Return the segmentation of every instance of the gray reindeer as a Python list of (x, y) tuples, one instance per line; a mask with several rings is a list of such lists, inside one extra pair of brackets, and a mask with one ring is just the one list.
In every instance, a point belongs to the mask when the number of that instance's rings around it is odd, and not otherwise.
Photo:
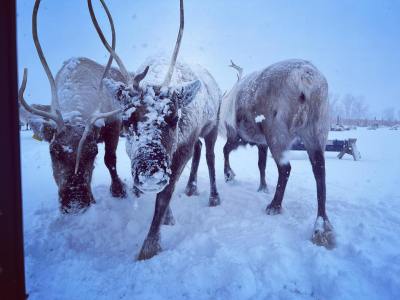
[[(131, 169), (134, 185), (143, 192), (157, 192), (155, 210), (150, 229), (137, 259), (141, 260), (151, 258), (161, 250), (160, 243), (160, 225), (165, 224), (173, 224), (174, 220), (169, 205), (176, 184), (188, 160), (193, 156), (192, 169), (186, 189), (187, 194), (191, 195), (196, 193), (196, 176), (202, 145), (199, 138), (205, 138), (206, 158), (209, 171), (210, 183), (210, 191), (209, 206), (219, 205), (220, 201), (215, 181), (215, 164), (214, 147), (218, 132), (218, 114), (221, 98), (220, 91), (217, 84), (213, 78), (206, 70), (199, 66), (193, 67), (176, 62), (181, 42), (184, 26), (184, 15), (183, 0), (180, 0), (180, 26), (177, 40), (168, 71), (162, 84), (148, 83), (140, 85), (128, 78), (124, 81), (105, 80), (105, 85), (124, 108), (124, 124), (127, 135), (126, 146), (128, 155), (131, 160)], [(101, 40), (106, 48), (118, 64), (121, 70), (125, 69), (120, 58), (107, 42), (96, 20), (93, 9), (90, 10), (93, 22)], [(158, 72), (160, 65), (159, 61), (154, 61), (144, 69), (143, 74), (154, 74)], [(176, 84), (171, 85), (172, 76), (175, 69)]]
[[(24, 93), (27, 82), (27, 69), (24, 69), (23, 79), (19, 92), (19, 101), (23, 108), (36, 117), (33, 126), (36, 135), (49, 142), (49, 147), (54, 178), (58, 187), (58, 192), (60, 200), (60, 208), (63, 213), (82, 211), (95, 201), (91, 189), (91, 180), (95, 159), (98, 152), (97, 142), (105, 141), (105, 154), (104, 161), (110, 173), (112, 182), (110, 189), (113, 197), (125, 197), (126, 193), (124, 185), (117, 174), (115, 153), (118, 143), (121, 125), (120, 106), (101, 86), (102, 79), (109, 76), (116, 80), (122, 80), (123, 76), (117, 69), (110, 68), (112, 61), (111, 55), (106, 67), (86, 58), (71, 59), (64, 63), (54, 79), (43, 53), (39, 40), (37, 30), (37, 16), (41, 0), (36, 0), (32, 16), (32, 30), (34, 43), (42, 65), (50, 83), (52, 99), (51, 106), (39, 105), (28, 105), (24, 98)], [(112, 47), (115, 48), (115, 33), (111, 16), (105, 6), (112, 30)]]
[(259, 72), (254, 72), (246, 76), (239, 81), (221, 104), (221, 121), (227, 128), (241, 137), (244, 141), (269, 147), (278, 169), (279, 175), (274, 197), (265, 210), (270, 215), (282, 213), (282, 200), (291, 169), (286, 153), (290, 149), (293, 142), (299, 138), (304, 142), (312, 167), (317, 187), (318, 210), (312, 240), (316, 244), (330, 248), (334, 246), (334, 237), (333, 230), (325, 210), (326, 194), (324, 150), (329, 129), (328, 106), (327, 94), (328, 86), (326, 79), (316, 67), (306, 60), (286, 60), (272, 65)]
[[(224, 160), (224, 171), (225, 181), (228, 182), (234, 180), (235, 174), (231, 167), (229, 158), (230, 152), (236, 149), (240, 146), (246, 146), (248, 143), (252, 146), (257, 145), (258, 151), (258, 164), (260, 176), (260, 182), (259, 186), (258, 191), (263, 192), (268, 192), (266, 180), (266, 173), (265, 175), (267, 156), (268, 146), (264, 144), (256, 144), (249, 141), (244, 138), (234, 127), (230, 126), (224, 122), (220, 122), (220, 126), (222, 134), (227, 138), (227, 142), (225, 144), (223, 148)], [(222, 101), (230, 101), (229, 99), (234, 92), (236, 87), (239, 83), (243, 75), (243, 68), (237, 65), (231, 60), (231, 64), (229, 66), (237, 70), (237, 81), (230, 91), (226, 93), (224, 93)], [(221, 114), (229, 113), (233, 113), (225, 110)], [(227, 116), (223, 116), (222, 119), (229, 117)], [(228, 107), (223, 105), (223, 109), (224, 108)]]

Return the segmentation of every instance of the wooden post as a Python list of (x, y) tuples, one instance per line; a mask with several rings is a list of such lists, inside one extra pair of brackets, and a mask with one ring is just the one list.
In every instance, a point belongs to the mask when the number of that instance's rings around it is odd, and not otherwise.
[[(332, 152), (340, 152), (337, 157), (341, 160), (345, 154), (349, 154), (352, 155), (354, 160), (356, 161), (361, 159), (361, 155), (357, 148), (356, 143), (357, 139), (355, 138), (351, 138), (347, 140), (328, 140), (325, 149), (325, 151)], [(305, 146), (301, 141), (297, 141), (297, 142), (293, 144), (291, 150), (297, 150), (302, 151), (307, 150)]]
[(0, 120), (1, 153), (0, 158), (0, 189), (1, 193), (0, 206), (0, 299), (26, 299), (25, 288), (23, 241), (22, 212), (19, 134), (19, 120), (17, 100), (17, 91), (18, 87), (17, 72), (16, 27), (16, 5), (15, 0), (5, 0), (1, 1), (0, 18), (0, 83), (1, 99)]
[(346, 140), (342, 150), (341, 151), (338, 155), (337, 157), (341, 160), (344, 155), (344, 154), (348, 154), (352, 155), (354, 160), (356, 161), (361, 159), (361, 155), (357, 148), (356, 143), (357, 139), (353, 138)]

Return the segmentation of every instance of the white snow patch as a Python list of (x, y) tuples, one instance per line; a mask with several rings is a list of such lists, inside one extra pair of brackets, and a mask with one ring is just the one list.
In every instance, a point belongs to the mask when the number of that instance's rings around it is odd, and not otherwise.
[(124, 111), (123, 117), (125, 120), (129, 119), (132, 114), (132, 113), (136, 111), (136, 108), (134, 107), (132, 107)]
[(99, 127), (99, 128), (105, 126), (105, 119), (103, 118), (96, 120), (94, 124), (94, 126)]
[(64, 152), (71, 153), (73, 152), (73, 148), (72, 150), (71, 146), (69, 146), (63, 145), (62, 147)]
[(262, 113), (261, 115), (257, 115), (255, 118), (255, 122), (257, 123), (261, 123), (264, 119), (265, 121), (265, 117)]

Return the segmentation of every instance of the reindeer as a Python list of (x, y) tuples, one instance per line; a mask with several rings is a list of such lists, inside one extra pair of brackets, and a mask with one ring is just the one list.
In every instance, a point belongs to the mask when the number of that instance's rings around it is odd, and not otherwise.
[[(220, 123), (222, 133), (227, 139), (227, 141), (223, 148), (224, 160), (224, 173), (225, 181), (228, 182), (234, 180), (235, 174), (230, 165), (229, 156), (231, 151), (235, 150), (240, 146), (246, 146), (248, 143), (252, 146), (257, 145), (247, 140), (243, 137), (240, 134), (236, 129), (225, 122)], [(260, 182), (258, 190), (260, 192), (268, 192), (265, 176), (266, 163), (267, 157), (268, 146), (264, 144), (257, 144), (258, 152), (258, 164), (260, 175)], [(230, 92), (224, 94), (222, 102), (229, 101), (229, 98), (235, 91), (236, 86), (238, 85), (243, 75), (243, 68), (237, 65), (231, 60), (231, 64), (228, 66), (237, 70), (237, 81), (232, 88)], [(222, 115), (232, 113), (222, 110), (221, 113)], [(223, 109), (229, 106), (222, 105)], [(223, 116), (222, 119), (229, 117), (227, 116)]]
[(221, 121), (246, 141), (259, 145), (268, 146), (277, 165), (279, 174), (278, 181), (274, 197), (266, 209), (268, 216), (281, 213), (283, 196), (291, 170), (291, 166), (286, 154), (295, 140), (299, 138), (304, 142), (312, 167), (317, 187), (318, 211), (313, 233), (312, 240), (315, 244), (331, 248), (334, 244), (334, 237), (333, 230), (325, 210), (326, 194), (324, 150), (329, 129), (328, 106), (327, 94), (328, 86), (326, 79), (314, 65), (304, 60), (286, 60), (272, 65), (258, 72), (254, 72), (241, 79), (222, 103), (221, 110)]
[[(126, 146), (128, 155), (131, 160), (131, 168), (134, 184), (138, 189), (144, 192), (157, 192), (155, 210), (150, 229), (139, 254), (138, 260), (149, 259), (161, 251), (160, 242), (160, 224), (173, 224), (174, 220), (169, 205), (176, 184), (187, 162), (193, 155), (192, 168), (186, 190), (188, 194), (194, 194), (196, 190), (196, 174), (201, 152), (202, 144), (198, 138), (205, 138), (206, 158), (209, 171), (210, 183), (210, 191), (209, 206), (215, 206), (221, 204), (215, 181), (215, 164), (214, 147), (218, 132), (218, 114), (221, 98), (218, 86), (213, 78), (205, 69), (176, 63), (184, 28), (184, 15), (183, 0), (180, 0), (180, 26), (175, 47), (167, 74), (162, 84), (147, 83), (142, 85), (135, 84), (131, 81), (125, 82), (118, 82), (111, 80), (106, 80), (105, 85), (115, 97), (124, 107), (124, 116), (127, 135)], [(124, 68), (120, 59), (117, 54), (107, 42), (97, 22), (93, 21), (95, 27), (104, 46), (117, 62), (121, 62), (120, 67)], [(155, 73), (160, 65), (155, 61), (144, 69), (144, 75), (149, 71)], [(172, 76), (175, 68), (178, 74), (177, 85), (171, 85)], [(95, 20), (93, 10), (89, 9), (93, 20)]]
[[(111, 55), (106, 67), (86, 58), (71, 59), (64, 63), (54, 79), (44, 55), (39, 40), (37, 30), (37, 16), (41, 0), (36, 0), (32, 16), (32, 30), (34, 43), (42, 65), (48, 78), (51, 89), (51, 106), (28, 105), (24, 98), (24, 93), (27, 82), (27, 69), (24, 69), (23, 78), (18, 97), (20, 103), (28, 112), (37, 117), (34, 128), (35, 134), (48, 142), (52, 164), (53, 175), (57, 185), (60, 202), (60, 208), (63, 213), (82, 211), (95, 202), (90, 186), (94, 163), (98, 150), (97, 143), (101, 141), (105, 142), (105, 152), (104, 161), (110, 173), (112, 182), (110, 188), (111, 194), (115, 197), (126, 197), (125, 188), (117, 173), (115, 152), (117, 147), (121, 125), (121, 110), (118, 103), (113, 103), (106, 90), (101, 88), (102, 79), (109, 76), (115, 80), (123, 80), (123, 73), (111, 67), (112, 59)], [(111, 24), (112, 34), (112, 47), (115, 48), (115, 31), (111, 17), (103, 1), (101, 0)]]

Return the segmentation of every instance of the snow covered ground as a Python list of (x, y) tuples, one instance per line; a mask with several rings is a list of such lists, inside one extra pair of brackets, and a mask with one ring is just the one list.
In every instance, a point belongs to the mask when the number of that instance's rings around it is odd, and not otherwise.
[[(21, 132), (26, 270), (27, 288), (31, 299), (286, 299), (400, 299), (400, 161), (399, 156), (400, 132), (381, 129), (373, 131), (360, 128), (352, 131), (330, 133), (330, 138), (343, 138), (356, 137), (362, 160), (356, 162), (347, 154), (342, 161), (336, 158), (337, 153), (327, 153), (327, 211), (337, 235), (337, 247), (331, 251), (311, 244), (310, 239), (316, 215), (316, 187), (306, 152), (291, 152), (292, 172), (284, 198), (282, 215), (268, 216), (263, 211), (272, 198), (277, 178), (276, 166), (269, 154), (267, 164), (267, 181), (270, 193), (258, 193), (257, 147), (242, 148), (231, 154), (231, 164), (237, 176), (233, 184), (224, 183), (222, 148), (225, 140), (219, 138), (216, 147), (217, 184), (223, 202), (220, 207), (207, 208), (209, 189), (208, 174), (203, 150), (199, 171), (199, 196), (189, 198), (184, 193), (190, 165), (186, 167), (171, 202), (177, 225), (162, 227), (162, 253), (146, 262), (135, 260), (149, 227), (154, 207), (154, 195), (145, 195), (137, 200), (131, 195), (125, 200), (112, 199), (108, 191), (110, 180), (107, 170), (103, 163), (104, 147), (100, 145), (92, 185), (97, 203), (84, 214), (62, 216), (58, 210), (57, 189), (53, 179), (47, 143), (34, 140), (31, 132)], [(118, 167), (120, 176), (131, 186), (129, 160), (125, 152), (125, 142), (122, 138), (118, 150)]]

